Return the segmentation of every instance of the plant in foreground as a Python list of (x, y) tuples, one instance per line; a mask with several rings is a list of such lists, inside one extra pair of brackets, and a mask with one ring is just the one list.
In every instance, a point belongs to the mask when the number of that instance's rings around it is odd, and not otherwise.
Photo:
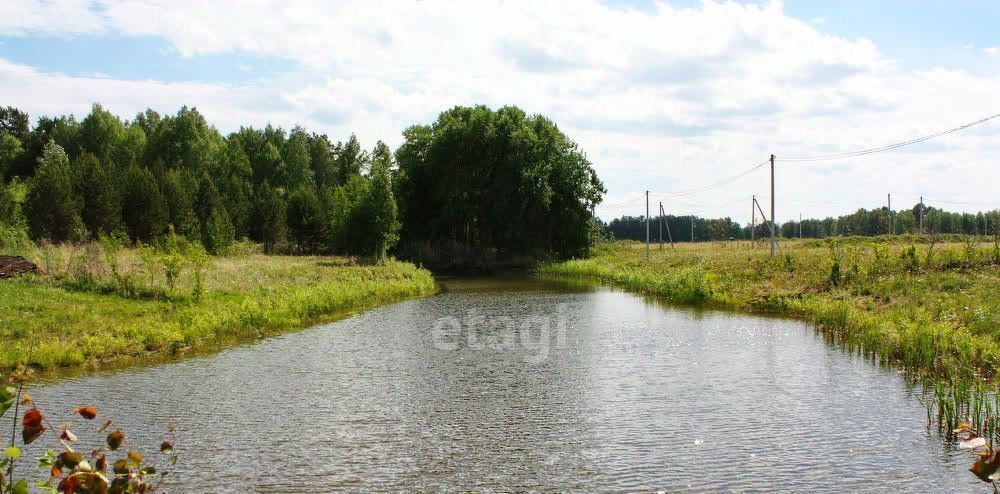
[[(9, 443), (0, 460), (0, 494), (30, 494), (29, 480), (22, 478), (15, 481), (14, 466), (23, 453), (21, 448), (15, 445), (17, 421), (21, 407), (27, 408), (20, 418), (22, 443), (25, 447), (32, 444), (48, 431), (58, 431), (59, 452), (51, 448), (37, 459), (39, 468), (45, 471), (46, 479), (35, 483), (35, 487), (45, 492), (68, 494), (104, 494), (155, 493), (164, 477), (169, 473), (165, 470), (159, 471), (136, 450), (125, 450), (121, 447), (127, 442), (122, 429), (114, 428), (112, 420), (103, 420), (92, 435), (103, 436), (103, 444), (95, 447), (86, 447), (73, 430), (78, 430), (73, 422), (62, 423), (57, 427), (52, 425), (32, 398), (24, 390), (24, 383), (31, 371), (22, 365), (9, 379), (13, 386), (0, 387), (0, 417), (13, 407), (14, 411), (14, 424)], [(74, 408), (73, 413), (88, 423), (99, 417), (97, 408), (87, 406)], [(160, 450), (169, 466), (175, 464), (177, 459), (172, 440), (162, 442)], [(167, 433), (172, 436), (174, 428), (170, 426)]]
[(968, 423), (963, 422), (953, 431), (958, 437), (960, 441), (960, 448), (971, 449), (979, 458), (969, 470), (979, 479), (992, 485), (995, 493), (1000, 492), (996, 483), (1000, 478), (1000, 451), (994, 450), (984, 437), (972, 429)]

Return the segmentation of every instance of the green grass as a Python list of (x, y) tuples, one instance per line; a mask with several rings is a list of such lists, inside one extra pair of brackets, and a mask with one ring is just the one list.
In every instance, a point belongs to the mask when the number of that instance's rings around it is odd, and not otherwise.
[(675, 302), (751, 312), (789, 315), (814, 321), (830, 339), (886, 362), (900, 365), (912, 374), (924, 377), (971, 379), (993, 378), (1000, 359), (1000, 265), (994, 240), (947, 238), (948, 242), (906, 238), (850, 239), (835, 241), (782, 241), (778, 254), (771, 259), (766, 243), (754, 248), (748, 242), (679, 244), (676, 249), (652, 247), (650, 260), (646, 261), (644, 244), (623, 242), (599, 246), (591, 258), (544, 265), (539, 268), (541, 274), (593, 278), (634, 291), (656, 295)]
[[(99, 245), (70, 247), (41, 247), (28, 253), (46, 274), (0, 281), (0, 369), (9, 369), (22, 362), (41, 369), (87, 366), (94, 367), (154, 357), (164, 357), (218, 348), (228, 344), (264, 337), (348, 313), (408, 298), (436, 293), (437, 287), (430, 273), (411, 264), (391, 261), (383, 265), (359, 266), (340, 258), (267, 256), (251, 253), (211, 259), (204, 272), (203, 289), (196, 297), (194, 270), (186, 264), (171, 289), (166, 279), (164, 265), (152, 262), (144, 263), (137, 250), (125, 250), (109, 262)], [(111, 273), (110, 262), (116, 265), (117, 275)]]

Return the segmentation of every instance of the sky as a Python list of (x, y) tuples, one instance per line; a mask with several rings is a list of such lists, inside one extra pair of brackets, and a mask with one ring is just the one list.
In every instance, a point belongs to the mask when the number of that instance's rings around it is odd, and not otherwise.
[(147, 108), (173, 114), (183, 105), (194, 106), (224, 134), (243, 125), (303, 126), (337, 140), (354, 133), (370, 148), (379, 138), (396, 147), (406, 126), (431, 122), (439, 112), (457, 105), (514, 106), (549, 117), (585, 151), (609, 191), (596, 213), (603, 218), (644, 214), (647, 189), (654, 215), (660, 201), (668, 214), (730, 217), (748, 223), (752, 194), (768, 209), (771, 185), (767, 165), (707, 191), (705, 186), (745, 172), (775, 153), (776, 221), (841, 214), (884, 205), (891, 193), (894, 208), (911, 207), (922, 195), (927, 205), (969, 211), (1000, 208), (1000, 119), (911, 147), (850, 159), (813, 162), (782, 162), (782, 157), (825, 155), (879, 146), (926, 135), (1000, 113), (1000, 1), (843, 0), (763, 1), (754, 2), (613, 0), (471, 1), (359, 1), (19, 0), (0, 3), (0, 105), (20, 107), (32, 116), (74, 114), (82, 118), (96, 102), (126, 119)]

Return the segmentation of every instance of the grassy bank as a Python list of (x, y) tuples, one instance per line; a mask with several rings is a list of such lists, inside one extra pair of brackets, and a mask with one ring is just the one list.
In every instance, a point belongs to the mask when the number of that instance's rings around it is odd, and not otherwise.
[(31, 248), (22, 254), (37, 263), (44, 273), (0, 282), (0, 370), (25, 362), (42, 369), (77, 366), (96, 366), (133, 359), (181, 354), (266, 336), (346, 313), (437, 291), (431, 273), (407, 263), (395, 262), (373, 266), (359, 266), (343, 258), (266, 256), (250, 252), (219, 258), (160, 253), (147, 249), (116, 249), (92, 245)]
[(747, 242), (679, 244), (676, 249), (652, 247), (651, 257), (647, 262), (643, 243), (618, 243), (599, 246), (592, 258), (545, 265), (538, 270), (543, 274), (594, 278), (629, 290), (661, 296), (670, 301), (759, 313), (790, 315), (814, 321), (830, 338), (886, 362), (897, 363), (915, 374), (962, 381), (992, 378), (1000, 360), (1000, 249), (994, 240), (948, 237), (947, 241), (895, 236), (894, 238), (786, 241), (773, 259), (765, 243), (755, 248)]

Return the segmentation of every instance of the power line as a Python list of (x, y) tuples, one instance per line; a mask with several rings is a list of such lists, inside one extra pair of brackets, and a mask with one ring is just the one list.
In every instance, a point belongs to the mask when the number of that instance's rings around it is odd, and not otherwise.
[[(669, 201), (664, 205), (665, 210), (698, 212), (702, 212), (707, 209), (724, 207), (743, 202), (747, 199), (752, 197), (751, 195), (747, 195), (727, 202), (716, 204), (707, 204), (688, 202)], [(661, 196), (651, 195), (653, 197), (659, 198)]]
[(778, 158), (779, 161), (794, 162), (803, 162), (839, 159), (855, 157), (882, 152), (918, 143), (960, 131), (986, 122), (996, 118), (1000, 117), (1000, 113), (998, 113), (963, 125), (921, 137), (879, 147), (866, 149), (855, 151), (829, 155), (802, 157), (788, 157)]
[(925, 202), (935, 202), (939, 203), (960, 205), (981, 206), (997, 206), (997, 203), (983, 202), (970, 202), (947, 200), (935, 199), (929, 198), (925, 198)]
[(768, 164), (770, 160), (767, 160), (737, 174), (709, 184), (691, 189), (679, 191), (660, 193), (660, 196), (667, 197), (678, 197), (708, 191), (731, 183)]

